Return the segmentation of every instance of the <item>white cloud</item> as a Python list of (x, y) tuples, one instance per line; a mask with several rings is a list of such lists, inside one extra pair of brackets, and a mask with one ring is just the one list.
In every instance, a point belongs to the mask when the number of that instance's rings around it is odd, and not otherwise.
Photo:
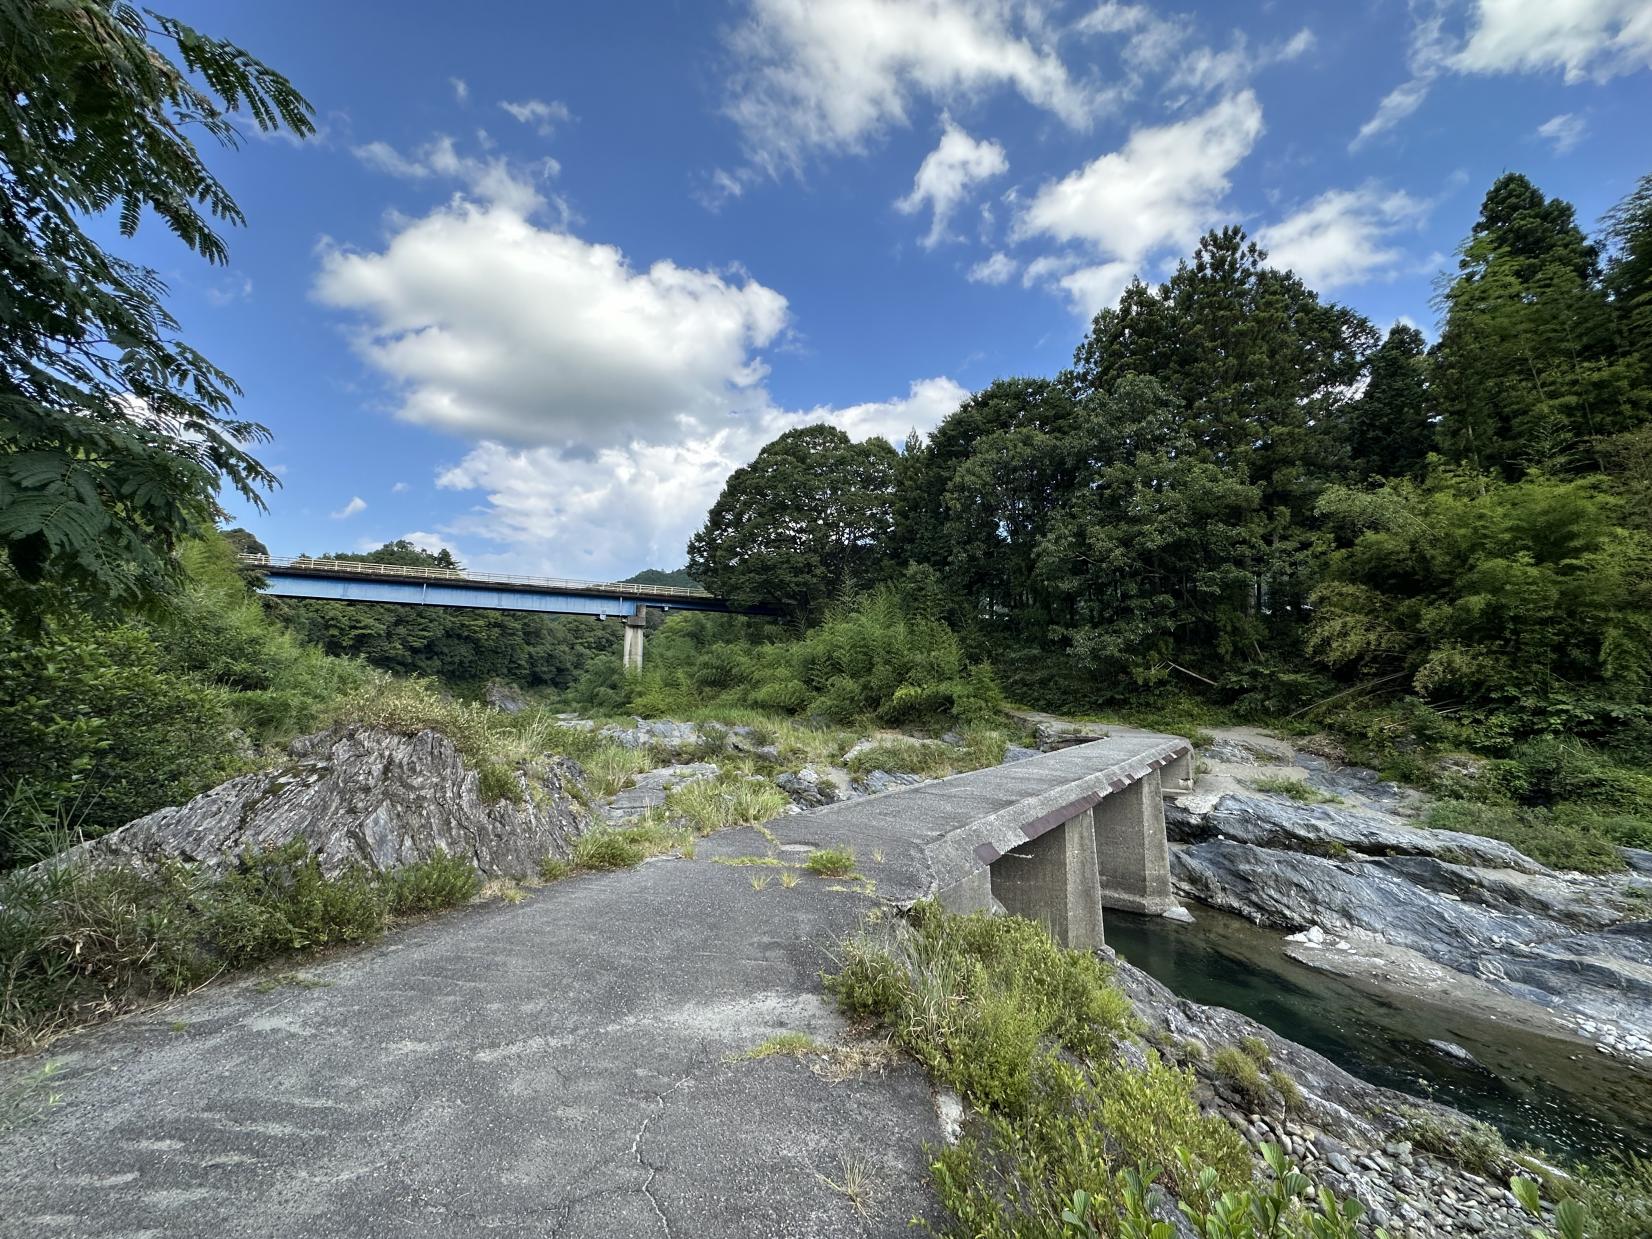
[(911, 102), (919, 97), (943, 103), (973, 97), (993, 88), (1008, 88), (1075, 128), (1087, 127), (1099, 98), (1070, 76), (1046, 30), (1045, 5), (1038, 0), (749, 0), (747, 15), (730, 36), (730, 48), (738, 62), (725, 111), (742, 131), (749, 157), (769, 173), (801, 169), (809, 153), (857, 151), (888, 127), (906, 125)]
[(972, 282), (993, 285), (1001, 285), (1013, 278), (1019, 267), (1017, 261), (1003, 252), (994, 252), (991, 256), (975, 264), (970, 268), (967, 278)]
[[(402, 534), (401, 538), (417, 547), (432, 553), (446, 550), (456, 559), (465, 564), (465, 559), (458, 545), (450, 538), (443, 534), (429, 531), (416, 530)], [(375, 546), (366, 549), (376, 549)]]
[(330, 513), (331, 519), (342, 520), (350, 518), (365, 510), (368, 505), (360, 496), (353, 496), (340, 510)]
[(1350, 142), (1349, 150), (1356, 150), (1372, 139), (1391, 130), (1418, 110), (1426, 100), (1436, 78), (1449, 66), (1455, 46), (1444, 30), (1443, 0), (1412, 0), (1413, 24), (1409, 40), (1407, 59), (1410, 78), (1394, 88), (1381, 100), (1376, 110)]
[(1587, 124), (1583, 117), (1575, 114), (1564, 113), (1555, 116), (1538, 127), (1536, 134), (1550, 143), (1555, 155), (1566, 155), (1581, 142), (1587, 131)]
[(542, 135), (550, 135), (557, 125), (569, 122), (573, 116), (567, 105), (559, 101), (548, 101), (531, 98), (519, 101), (500, 101), (500, 107), (519, 122), (532, 126)]
[(1114, 304), (1137, 272), (1135, 262), (1116, 261), (1081, 267), (1060, 277), (1057, 284), (1068, 296), (1075, 311), (1081, 315), (1092, 316), (1101, 309)]
[(751, 279), (678, 266), (667, 260), (637, 271), (618, 249), (533, 223), (507, 204), (478, 205), (462, 199), (405, 224), (380, 253), (326, 249), (315, 289), (323, 303), (360, 313), (365, 325), (357, 340), (360, 353), (401, 388), (403, 418), (465, 435), (521, 443), (607, 445), (667, 437), (683, 418), (707, 420), (760, 403), (765, 367), (755, 352), (773, 341), (787, 323), (786, 298)]
[(912, 191), (894, 204), (904, 214), (915, 214), (928, 207), (932, 212), (931, 227), (921, 242), (925, 248), (932, 248), (947, 238), (947, 225), (954, 210), (968, 195), (973, 186), (1007, 171), (1008, 163), (1003, 147), (995, 141), (977, 141), (948, 117), (943, 117), (944, 132), (936, 148), (926, 156), (915, 176)]
[(589, 457), (570, 456), (547, 446), (515, 449), (484, 441), (438, 477), (438, 485), (447, 490), (484, 492), (485, 501), (450, 523), (448, 533), (495, 548), (463, 557), (467, 566), (509, 571), (611, 578), (648, 566), (674, 567), (684, 562), (687, 539), (699, 527), (730, 473), (750, 460), (764, 443), (788, 429), (824, 421), (859, 439), (879, 434), (898, 444), (911, 429), (927, 433), (968, 396), (967, 390), (946, 377), (913, 382), (906, 397), (839, 408), (822, 407), (793, 413), (769, 408), (751, 416), (728, 420), (675, 442), (635, 443), (606, 447)]
[(1262, 110), (1253, 92), (1244, 91), (1185, 121), (1134, 131), (1122, 149), (1102, 156), (1064, 178), (1042, 186), (1016, 222), (1017, 236), (1045, 235), (1059, 242), (1083, 242), (1103, 258), (1134, 263), (1160, 245), (1188, 246), (1214, 218), (1234, 167), (1248, 154), (1263, 131)]
[(396, 494), (400, 494), (405, 493), (411, 489), (409, 483), (402, 481), (398, 481), (391, 486), (391, 493)]
[[(500, 156), (481, 158), (460, 153), (453, 138), (441, 134), (411, 156), (404, 155), (386, 142), (376, 141), (352, 148), (352, 153), (367, 167), (402, 179), (421, 180), (436, 178), (457, 180), (477, 197), (527, 215), (548, 204), (535, 182), (556, 175), (560, 168), (554, 159), (544, 158), (525, 168)], [(555, 204), (559, 209), (566, 210), (559, 201)]]
[(1269, 253), (1271, 266), (1294, 271), (1308, 286), (1322, 292), (1393, 275), (1405, 261), (1404, 251), (1389, 244), (1395, 233), (1421, 223), (1428, 205), (1401, 191), (1387, 191), (1371, 183), (1356, 189), (1328, 191), (1285, 219), (1258, 232), (1257, 240)]
[(449, 81), (457, 102), (463, 104), (467, 102), (469, 97), (469, 85), (464, 79), (457, 77), (450, 77)]
[(1600, 80), (1652, 66), (1652, 6), (1644, 0), (1478, 0), (1467, 42), (1454, 60), (1454, 66), (1466, 72), (1491, 73), (1561, 69), (1567, 82)]
[(1311, 29), (1303, 28), (1283, 43), (1267, 45), (1253, 51), (1244, 33), (1236, 31), (1228, 48), (1219, 51), (1207, 46), (1196, 47), (1183, 56), (1166, 82), (1165, 91), (1170, 94), (1181, 93), (1185, 99), (1200, 99), (1219, 93), (1231, 93), (1245, 86), (1258, 71), (1272, 65), (1297, 60), (1312, 50), (1317, 42)]

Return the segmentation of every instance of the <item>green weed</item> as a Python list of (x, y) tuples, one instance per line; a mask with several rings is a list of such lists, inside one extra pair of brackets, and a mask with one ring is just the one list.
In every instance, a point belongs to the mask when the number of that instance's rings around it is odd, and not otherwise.
[(805, 862), (804, 867), (815, 876), (829, 878), (845, 878), (855, 876), (855, 858), (852, 849), (815, 849)]

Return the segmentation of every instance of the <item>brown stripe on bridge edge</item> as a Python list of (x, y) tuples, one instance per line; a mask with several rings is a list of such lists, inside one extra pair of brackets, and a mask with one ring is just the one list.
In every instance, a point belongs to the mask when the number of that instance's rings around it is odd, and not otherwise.
[(974, 853), (983, 864), (990, 865), (1003, 856), (991, 843), (983, 843), (975, 846)]
[(1044, 814), (1019, 828), (1025, 839), (1030, 840), (1036, 838), (1075, 817), (1096, 805), (1103, 797), (1103, 793), (1092, 792), (1064, 806)]

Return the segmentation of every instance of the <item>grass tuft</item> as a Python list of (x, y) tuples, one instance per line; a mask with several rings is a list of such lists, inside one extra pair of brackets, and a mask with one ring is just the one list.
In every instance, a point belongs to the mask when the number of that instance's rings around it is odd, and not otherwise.
[(805, 868), (814, 875), (827, 878), (846, 878), (855, 876), (855, 857), (852, 850), (831, 848), (814, 850), (805, 863)]

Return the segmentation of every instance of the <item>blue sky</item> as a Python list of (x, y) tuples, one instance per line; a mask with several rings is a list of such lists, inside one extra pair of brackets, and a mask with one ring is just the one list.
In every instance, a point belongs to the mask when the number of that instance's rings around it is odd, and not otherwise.
[(306, 144), (256, 138), (211, 158), (249, 215), (226, 269), (203, 268), (150, 222), (126, 251), (164, 273), (187, 336), (244, 385), (242, 411), (276, 433), (259, 454), (282, 474), (267, 515), (234, 509), (278, 554), (364, 548), (401, 536), (450, 547), (474, 567), (597, 578), (674, 565), (728, 473), (784, 428), (827, 419), (859, 436), (929, 429), (968, 393), (1003, 375), (1053, 373), (1132, 273), (1161, 279), (1206, 227), (1237, 221), (1323, 293), (1388, 324), (1403, 316), (1431, 330), (1430, 291), (1497, 174), (1516, 169), (1576, 204), (1587, 227), (1652, 167), (1652, 7), (1643, 0), (1360, 0), (1335, 4), (1132, 5), (1020, 0), (731, 0), (725, 3), (289, 4), (173, 4), (167, 11), (241, 44), (286, 73), (316, 106), (321, 133)]

